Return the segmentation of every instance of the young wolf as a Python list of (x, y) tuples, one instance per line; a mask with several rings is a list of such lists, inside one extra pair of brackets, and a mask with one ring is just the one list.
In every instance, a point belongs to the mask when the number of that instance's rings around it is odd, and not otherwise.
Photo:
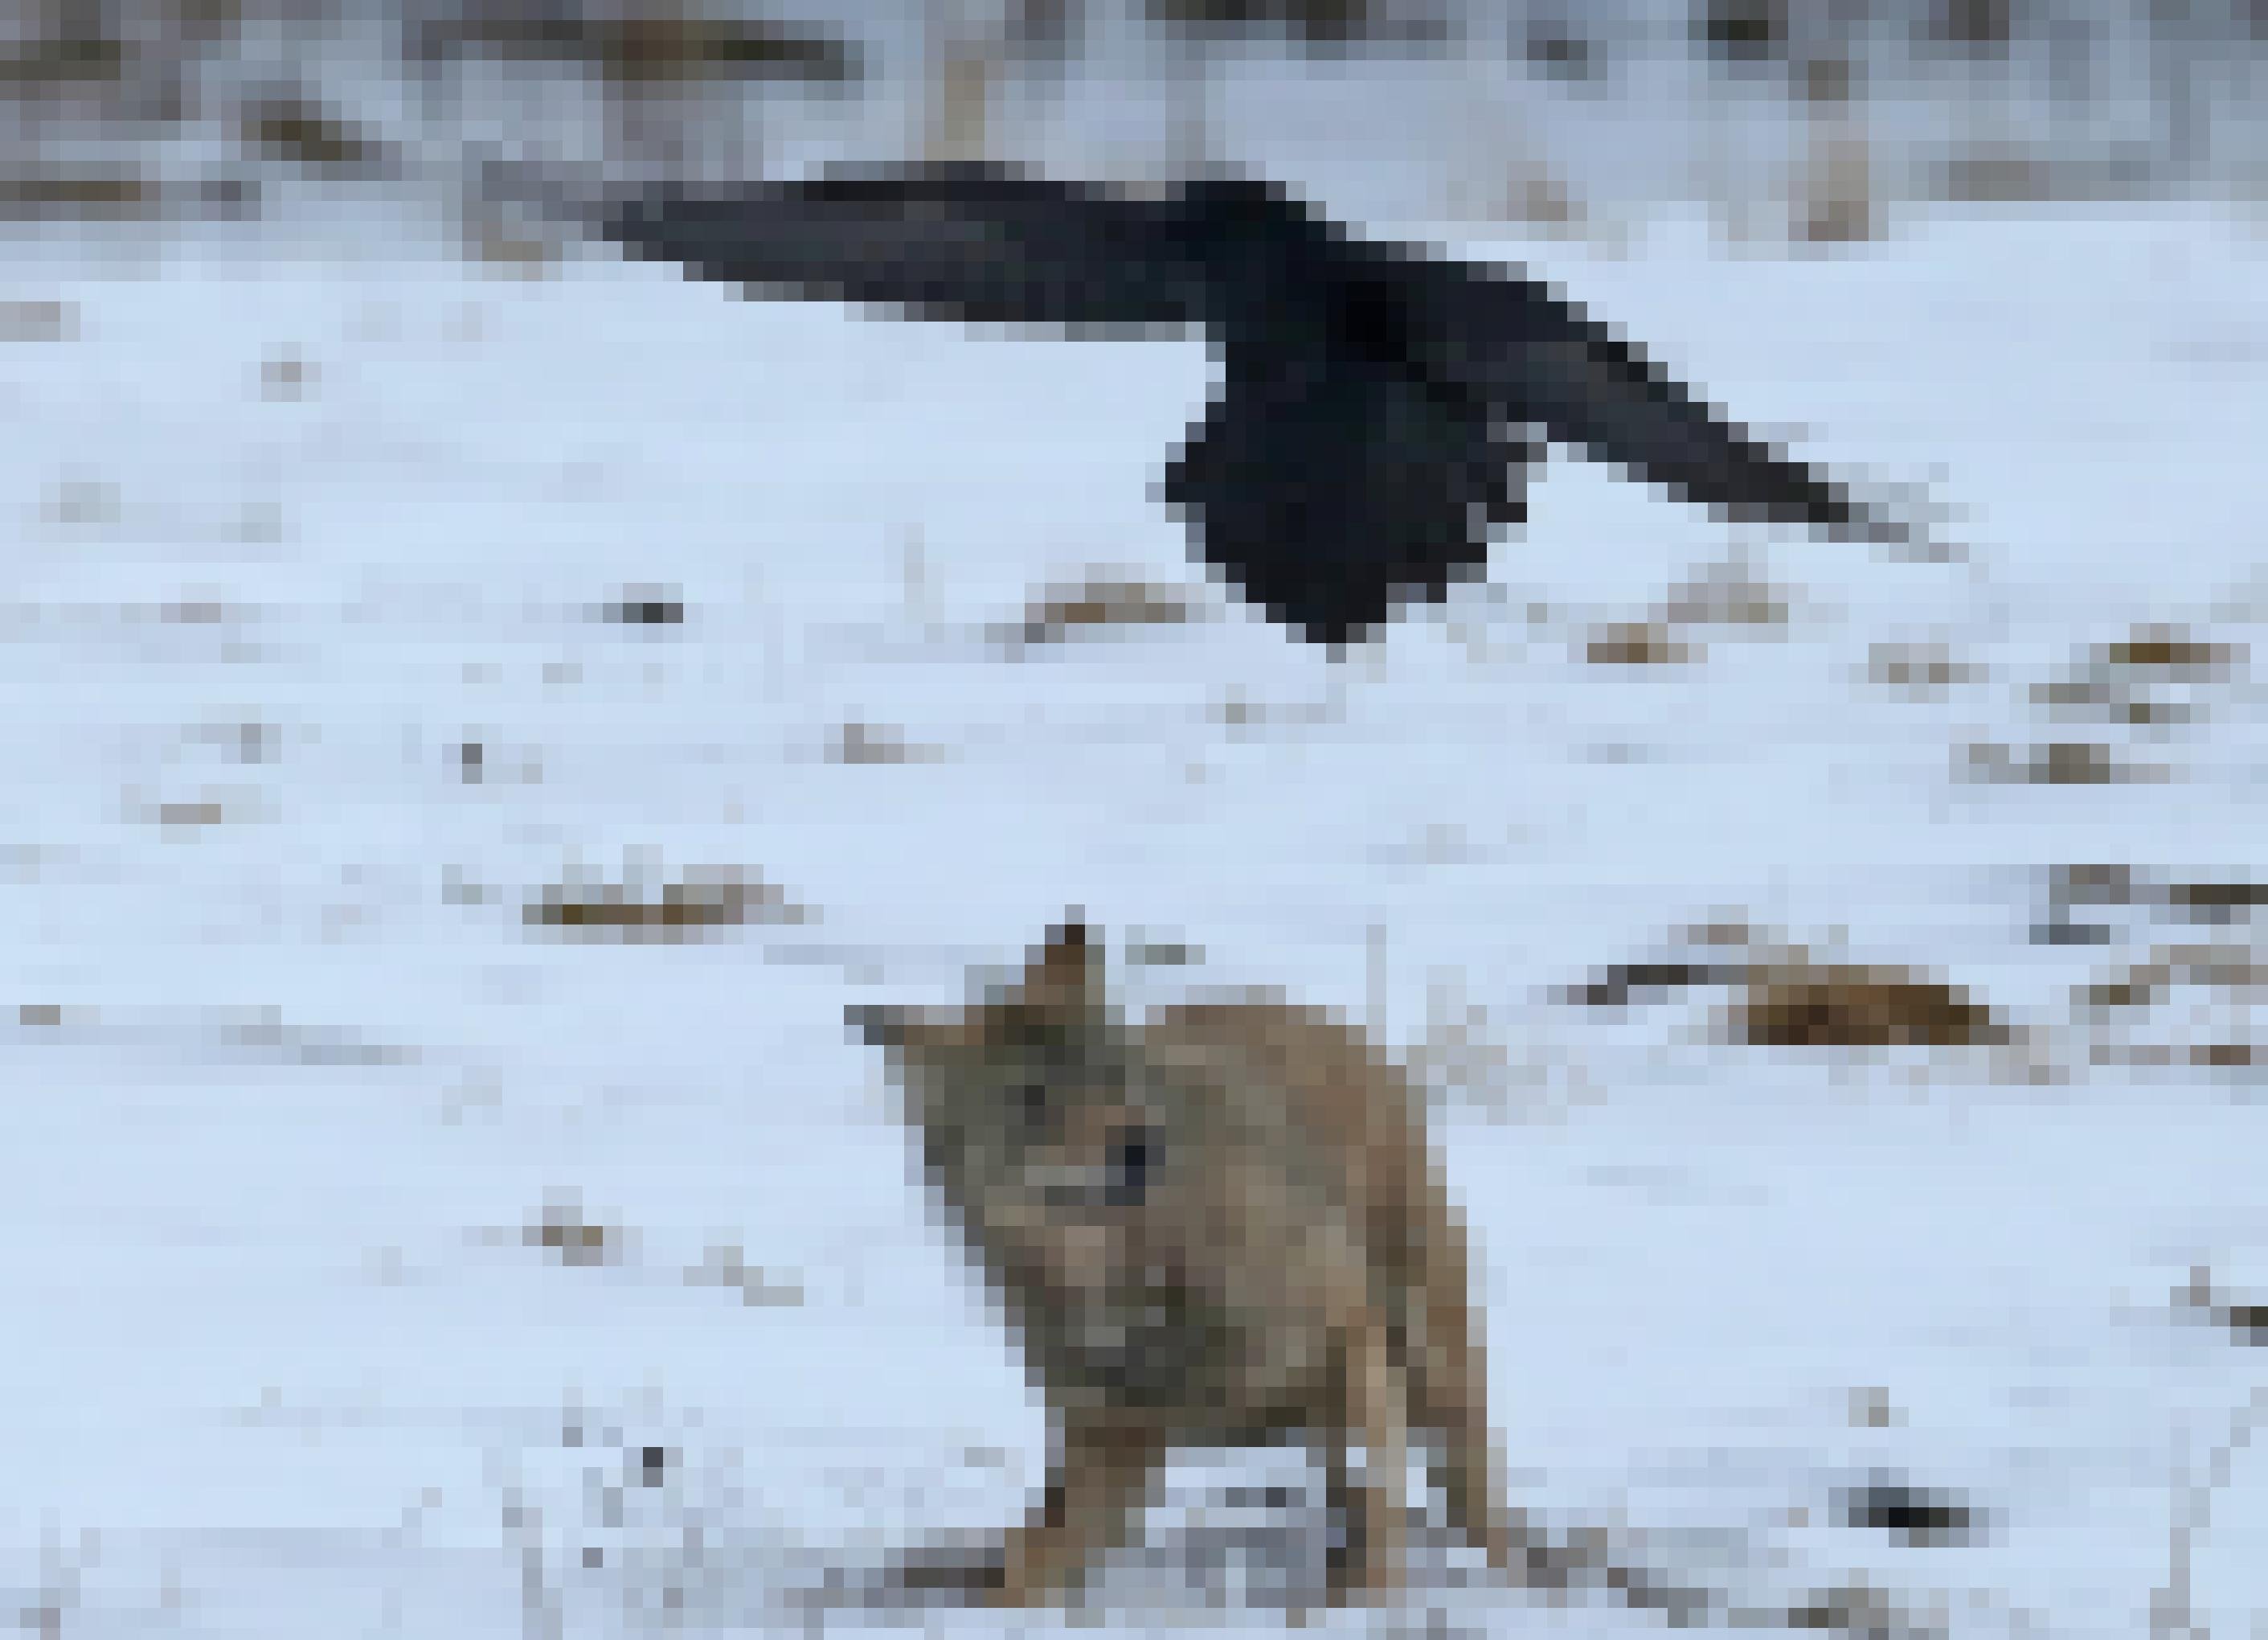
[(1344, 1542), (1329, 1561), (1331, 1599), (1390, 1588), (1399, 1577), (1406, 1450), (1414, 1433), (1436, 1437), (1431, 1468), (1454, 1526), (1500, 1569), (1510, 1569), (1514, 1538), (1485, 1411), (1485, 1377), (1463, 1230), (1427, 1147), (1419, 1091), (1359, 1035), (1318, 1012), (1265, 1001), (1180, 1006), (1133, 1023), (1106, 997), (1099, 946), (1079, 921), (1055, 927), (1019, 981), (950, 1016), (853, 1008), (850, 1022), (887, 1053), (905, 1091), (930, 1183), (961, 1223), (1049, 1410), (1053, 1453), (1043, 1499), (976, 1579), (986, 1598), (1002, 1605), (1034, 1605), (1069, 1592), (1101, 1554), (1129, 1540), (1170, 1449), (1307, 1438), (1320, 1451)]

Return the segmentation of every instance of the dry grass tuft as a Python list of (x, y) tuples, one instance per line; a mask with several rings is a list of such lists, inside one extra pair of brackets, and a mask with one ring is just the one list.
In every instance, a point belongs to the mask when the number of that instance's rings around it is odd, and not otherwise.
[(1096, 574), (1073, 585), (1048, 587), (1027, 606), (1019, 622), (994, 629), (995, 639), (1012, 648), (1058, 643), (1082, 633), (1188, 624), (1197, 616), (1185, 593), (1137, 580)]
[(681, 883), (662, 884), (651, 897), (635, 885), (571, 881), (547, 888), (523, 909), (524, 925), (599, 941), (633, 943), (671, 943), (695, 941), (723, 929), (748, 925), (775, 925), (806, 921), (810, 914), (777, 887), (732, 867), (713, 870), (695, 869)]

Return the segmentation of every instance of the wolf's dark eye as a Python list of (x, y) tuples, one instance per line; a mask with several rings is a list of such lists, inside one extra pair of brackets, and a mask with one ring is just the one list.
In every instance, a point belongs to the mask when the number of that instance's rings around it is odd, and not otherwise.
[(1044, 1119), (1047, 1110), (1047, 1089), (1042, 1082), (1034, 1079), (1020, 1083), (1012, 1090), (1011, 1097), (1012, 1108), (1025, 1124), (1036, 1126)]
[(1128, 1129), (1115, 1140), (1110, 1149), (1108, 1168), (1107, 1198), (1113, 1205), (1133, 1206), (1141, 1204), (1161, 1162), (1161, 1147), (1153, 1130), (1143, 1127)]

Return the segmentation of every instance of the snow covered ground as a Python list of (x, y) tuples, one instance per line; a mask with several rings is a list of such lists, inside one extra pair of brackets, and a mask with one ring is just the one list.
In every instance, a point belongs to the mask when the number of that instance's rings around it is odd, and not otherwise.
[[(2259, 245), (2217, 218), (2175, 211), (1937, 223), (1833, 260), (1734, 259), (1670, 225), (1617, 261), (1567, 244), (1471, 246), (1535, 262), (1758, 425), (1804, 428), (1807, 453), (1932, 485), (1965, 560), (1921, 565), (1723, 525), (1558, 461), (1489, 580), (1336, 666), (1202, 587), (1149, 484), (1208, 386), (1198, 343), (1080, 345), (733, 302), (660, 270), (589, 263), (539, 284), (371, 256), (20, 262), (0, 286), (1, 591), (0, 955), (0, 1610), (40, 1635), (537, 1635), (792, 1626), (784, 1593), (906, 1539), (1002, 1523), (1038, 1474), (1042, 1423), (949, 1235), (928, 1218), (875, 1057), (844, 1038), (846, 1002), (952, 1000), (1075, 903), (1109, 930), (1132, 996), (1257, 983), (1347, 1010), (1441, 1073), (1437, 1137), (1484, 1252), (1495, 1399), (1521, 1503), (1554, 1525), (1609, 1525), (1652, 1562), (1756, 1605), (1856, 1585), (1957, 1634), (2133, 1635), (2191, 1619), (2223, 1636), (2261, 1631), (2268, 1595), (2268, 1459), (2230, 1444), (2261, 1360), (2182, 1292), (2203, 1266), (2218, 1292), (2268, 1298), (2257, 1063), (2193, 1069), (2113, 1064), (2070, 988), (2161, 955), (2168, 1004), (2120, 1014), (2120, 1042), (2247, 1043), (2252, 980), (2161, 947), (2250, 949), (2243, 915), (2211, 927), (2159, 905), (2092, 912), (2109, 944), (2040, 941), (2051, 868), (2117, 862), (2146, 883), (2253, 880), (2267, 754), (2250, 653), (2268, 609), (2256, 484), (2268, 332)], [(1969, 986), (2022, 1029), (2021, 1053), (1731, 1047), (1717, 990), (1616, 1010), (1564, 993), (1707, 920)], [(1279, 1624), (1266, 1599), (1170, 1593), (1241, 1572), (1221, 1479), (1266, 1474), (1263, 1459), (1189, 1474), (1153, 1524), (1167, 1575), (1123, 1570), (1100, 1605), (1112, 1625)], [(608, 940), (544, 927), (524, 909), (579, 874), (637, 889), (730, 870), (782, 898), (700, 941)], [(1331, 1618), (1334, 1630), (1653, 1632), (1655, 1621), (1443, 1577), (1389, 1614)], [(1197, 595), (1207, 618), (1012, 646), (991, 629), (1094, 565)], [(1602, 664), (1589, 643), (1715, 573), (1786, 613), (1685, 624), (1682, 663)], [(1947, 1542), (1903, 1543), (1842, 1507), (1877, 1472), (1963, 1504), (1978, 1524)], [(2118, 783), (2017, 779), (2047, 742), (2086, 743)], [(2221, 656), (2153, 663), (2138, 628)]]

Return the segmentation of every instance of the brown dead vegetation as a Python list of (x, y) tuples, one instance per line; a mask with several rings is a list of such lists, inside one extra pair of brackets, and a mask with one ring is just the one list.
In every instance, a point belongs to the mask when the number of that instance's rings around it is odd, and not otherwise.
[(623, 85), (655, 85), (697, 80), (776, 79), (840, 85), (858, 80), (865, 73), (862, 53), (851, 41), (821, 30), (760, 18), (708, 17), (667, 8), (641, 7), (622, 16), (592, 15), (572, 5), (490, 0), (418, 26), (408, 44), (410, 57), (431, 65), (458, 56), (482, 55), (509, 63), (541, 63), (575, 67)]
[(683, 881), (649, 890), (641, 886), (574, 880), (545, 888), (537, 899), (522, 907), (524, 925), (588, 939), (630, 943), (666, 943), (693, 941), (734, 927), (802, 922), (810, 915), (776, 886), (735, 868), (690, 871)]
[(1019, 621), (995, 630), (995, 639), (1013, 648), (1057, 643), (1083, 633), (1187, 624), (1195, 618), (1195, 610), (1184, 593), (1145, 581), (1097, 574), (1073, 584), (1048, 587), (1028, 604)]
[(1764, 954), (1695, 960), (1670, 958), (1614, 965), (1569, 993), (1569, 1000), (1588, 1007), (1616, 1007), (1665, 1001), (1675, 992), (1699, 987), (1728, 987), (1733, 997), (1721, 1016), (1725, 1039), (1751, 1047), (1868, 1049), (1915, 1046), (1955, 1049), (2010, 1046), (2016, 1035), (1995, 1010), (1964, 987), (1896, 967), (1816, 962), (1799, 945)]

